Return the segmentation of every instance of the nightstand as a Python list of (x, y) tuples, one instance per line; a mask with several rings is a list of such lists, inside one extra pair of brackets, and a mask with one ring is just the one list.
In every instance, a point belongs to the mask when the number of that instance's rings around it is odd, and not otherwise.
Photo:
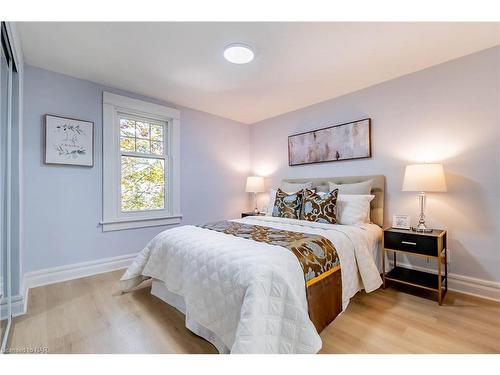
[[(447, 290), (448, 279), (447, 281), (447, 257), (446, 230), (434, 230), (429, 233), (416, 232), (408, 230), (404, 230), (389, 228), (384, 230), (384, 240), (382, 251), (383, 286), (385, 289), (387, 280), (437, 292), (437, 301), (441, 305)], [(433, 273), (420, 271), (399, 266), (397, 266), (397, 253), (409, 256), (416, 256), (426, 258), (434, 258), (437, 262), (437, 274)], [(393, 262), (394, 268), (388, 273), (385, 272), (385, 255), (391, 251), (393, 254)], [(444, 275), (443, 272), (443, 264), (444, 266)]]
[(252, 211), (250, 212), (244, 212), (241, 214), (241, 218), (242, 218), (249, 216), (264, 216), (265, 214), (264, 212), (260, 212), (256, 214), (256, 213)]

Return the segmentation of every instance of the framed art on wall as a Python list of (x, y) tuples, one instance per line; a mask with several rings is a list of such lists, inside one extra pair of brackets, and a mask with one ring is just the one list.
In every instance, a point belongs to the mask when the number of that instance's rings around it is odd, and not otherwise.
[(324, 128), (292, 135), (288, 137), (288, 150), (289, 166), (335, 161), (365, 158), (371, 157), (371, 119), (367, 118), (361, 120), (345, 123)]
[(93, 167), (94, 129), (94, 123), (93, 122), (51, 115), (45, 115), (45, 164), (59, 164), (85, 166)]

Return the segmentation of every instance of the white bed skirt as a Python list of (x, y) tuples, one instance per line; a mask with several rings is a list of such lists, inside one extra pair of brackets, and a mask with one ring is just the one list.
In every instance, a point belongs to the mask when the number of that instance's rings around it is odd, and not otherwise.
[[(164, 283), (154, 278), (152, 282), (151, 294), (157, 297), (166, 303), (175, 308), (182, 313), (186, 315), (186, 311), (185, 302), (183, 297), (168, 290)], [(211, 343), (217, 349), (220, 354), (229, 354), (230, 350), (215, 333), (204, 327), (195, 321), (186, 316), (185, 325), (190, 331)]]

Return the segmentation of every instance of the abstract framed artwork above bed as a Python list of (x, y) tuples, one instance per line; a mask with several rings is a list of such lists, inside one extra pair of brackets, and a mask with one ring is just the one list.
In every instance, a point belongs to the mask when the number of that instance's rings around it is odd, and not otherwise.
[(288, 154), (289, 166), (346, 160), (369, 158), (371, 157), (371, 118), (367, 118), (359, 120), (296, 134), (288, 136)]

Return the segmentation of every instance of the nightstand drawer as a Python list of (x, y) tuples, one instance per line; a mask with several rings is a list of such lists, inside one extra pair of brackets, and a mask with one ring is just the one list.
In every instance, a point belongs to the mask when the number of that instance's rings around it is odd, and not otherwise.
[(438, 237), (417, 235), (410, 233), (398, 233), (385, 231), (384, 234), (384, 247), (388, 249), (400, 250), (423, 255), (438, 256)]

